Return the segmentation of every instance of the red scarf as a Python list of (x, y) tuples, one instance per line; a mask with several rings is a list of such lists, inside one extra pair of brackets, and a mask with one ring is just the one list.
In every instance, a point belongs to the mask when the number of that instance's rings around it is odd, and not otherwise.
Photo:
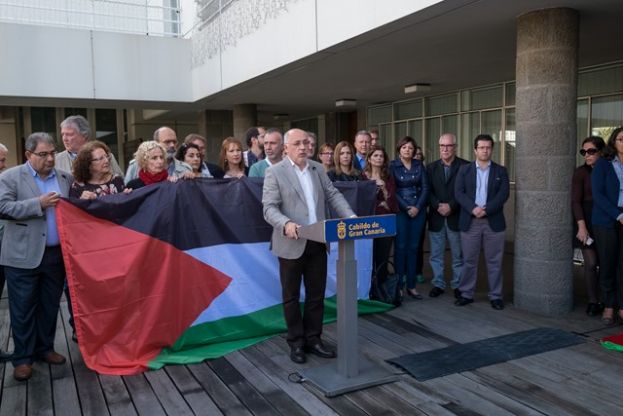
[(156, 183), (161, 182), (167, 179), (168, 173), (166, 169), (158, 173), (154, 174), (141, 169), (139, 172), (139, 177), (145, 185), (148, 185)]

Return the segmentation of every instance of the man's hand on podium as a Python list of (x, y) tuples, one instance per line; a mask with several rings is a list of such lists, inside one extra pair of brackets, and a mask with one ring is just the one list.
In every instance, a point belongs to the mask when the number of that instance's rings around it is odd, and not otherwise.
[(299, 238), (298, 231), (298, 230), (301, 226), (291, 221), (290, 221), (285, 224), (284, 230), (285, 234), (288, 238), (297, 239)]

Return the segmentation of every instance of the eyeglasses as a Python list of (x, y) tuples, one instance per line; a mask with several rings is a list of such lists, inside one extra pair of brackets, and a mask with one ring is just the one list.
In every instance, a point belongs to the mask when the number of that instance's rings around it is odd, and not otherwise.
[(44, 159), (50, 156), (54, 157), (57, 152), (54, 150), (55, 151), (45, 152), (41, 152), (35, 153), (37, 152), (31, 152), (32, 154)]
[(582, 156), (588, 155), (587, 154), (592, 156), (598, 153), (598, 150), (595, 148), (590, 148), (588, 149), (580, 149), (578, 153)]
[(105, 160), (110, 161), (111, 159), (111, 155), (107, 155), (97, 158), (95, 158), (91, 159), (91, 162), (99, 163)]
[(442, 148), (450, 149), (456, 146), (454, 145), (456, 144), (440, 144), (439, 147)]
[(320, 155), (325, 156), (332, 156), (333, 153), (331, 152), (321, 152)]

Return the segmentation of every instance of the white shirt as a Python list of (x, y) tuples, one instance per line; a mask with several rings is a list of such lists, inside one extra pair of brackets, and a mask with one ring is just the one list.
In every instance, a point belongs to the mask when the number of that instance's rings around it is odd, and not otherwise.
[(288, 156), (288, 160), (289, 160), (296, 174), (303, 191), (308, 211), (308, 224), (301, 224), (306, 225), (314, 224), (317, 220), (316, 209), (316, 205), (314, 195), (314, 189), (312, 180), (311, 176), (311, 172), (308, 164), (301, 170)]

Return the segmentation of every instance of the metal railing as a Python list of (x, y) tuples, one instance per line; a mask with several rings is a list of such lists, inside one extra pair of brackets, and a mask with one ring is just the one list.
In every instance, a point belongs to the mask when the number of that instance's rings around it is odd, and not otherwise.
[(170, 0), (163, 2), (169, 6), (151, 4), (154, 0), (0, 0), (0, 21), (60, 27), (140, 34), (158, 36), (179, 37), (181, 29), (180, 14), (181, 10), (179, 0)]

